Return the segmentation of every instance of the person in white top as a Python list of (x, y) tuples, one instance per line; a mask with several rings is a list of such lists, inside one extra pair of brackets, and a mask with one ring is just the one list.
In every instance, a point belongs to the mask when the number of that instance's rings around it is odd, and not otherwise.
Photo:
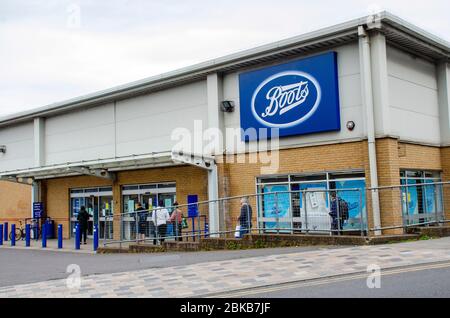
[[(159, 201), (158, 207), (155, 208), (153, 212), (152, 217), (153, 222), (156, 226), (157, 230), (157, 236), (160, 237), (160, 242), (163, 243), (166, 235), (167, 229), (167, 222), (169, 221), (170, 217), (169, 211), (164, 207), (164, 205), (163, 201)], [(156, 244), (156, 240), (154, 240), (155, 245)]]

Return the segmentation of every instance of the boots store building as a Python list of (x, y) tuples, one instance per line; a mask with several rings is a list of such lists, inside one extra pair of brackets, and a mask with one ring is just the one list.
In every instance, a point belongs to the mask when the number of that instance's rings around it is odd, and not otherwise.
[[(406, 209), (400, 205), (405, 195), (399, 191), (370, 191), (380, 186), (450, 181), (450, 44), (443, 40), (385, 11), (376, 17), (366, 17), (132, 83), (0, 119), (0, 222), (18, 222), (33, 215), (33, 203), (42, 202), (45, 215), (64, 227), (64, 236), (69, 238), (80, 207), (87, 206), (91, 215), (91, 223), (103, 227), (108, 220), (115, 224), (101, 235), (117, 239), (124, 236), (122, 227), (106, 215), (133, 211), (135, 204), (162, 201), (168, 206), (177, 201), (184, 205), (190, 200), (205, 201), (250, 194), (314, 189), (323, 190), (346, 188), (359, 189), (362, 196), (357, 203), (348, 198), (350, 218), (364, 212), (366, 229), (401, 225), (410, 205), (415, 204), (412, 214), (424, 212), (430, 203), (427, 195), (416, 189), (406, 194)], [(198, 211), (206, 217), (211, 232), (233, 228), (240, 213), (239, 202), (218, 209), (207, 205)], [(446, 220), (450, 217), (450, 193), (444, 188), (433, 192), (431, 203)], [(285, 209), (284, 217), (295, 218), (296, 198), (291, 194), (278, 196), (280, 209)], [(271, 219), (264, 203), (252, 201), (254, 225)], [(207, 146), (212, 136), (215, 142), (213, 147)], [(400, 233), (401, 228), (382, 233)]]

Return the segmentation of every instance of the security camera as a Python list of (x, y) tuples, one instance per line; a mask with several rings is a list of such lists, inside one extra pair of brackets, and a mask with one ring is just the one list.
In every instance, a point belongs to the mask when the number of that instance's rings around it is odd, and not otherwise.
[(221, 104), (221, 108), (222, 112), (233, 112), (235, 107), (234, 102), (232, 101), (223, 101)]
[(6, 147), (7, 146), (4, 145), (0, 146), (0, 153), (1, 153), (5, 154), (6, 152)]

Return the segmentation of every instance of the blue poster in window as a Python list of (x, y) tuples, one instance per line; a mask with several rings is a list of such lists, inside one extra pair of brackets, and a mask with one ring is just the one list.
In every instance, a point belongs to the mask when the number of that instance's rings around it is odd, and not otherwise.
[(366, 197), (365, 190), (365, 180), (348, 180), (346, 181), (337, 181), (335, 182), (337, 190), (348, 189), (359, 189), (359, 191), (339, 191), (338, 194), (339, 198), (347, 202), (349, 211), (349, 218), (344, 225), (344, 229), (361, 229), (361, 216), (364, 224), (365, 222), (366, 208), (365, 201)]
[[(275, 222), (265, 222), (265, 228), (277, 228), (277, 225), (280, 228), (290, 228), (292, 224), (285, 222), (279, 222), (277, 224), (276, 219), (284, 218), (289, 217), (290, 203), (289, 189), (288, 185), (274, 185), (270, 186), (264, 186), (263, 191), (265, 194), (263, 200), (263, 218), (273, 218)], [(279, 193), (275, 194), (275, 192), (287, 192), (285, 193)]]
[(241, 137), (243, 141), (271, 138), (271, 129), (276, 128), (279, 136), (290, 136), (332, 131), (337, 131), (341, 129), (340, 120), (339, 93), (338, 87), (337, 52), (329, 52), (324, 54), (240, 74), (239, 80), (240, 96), (240, 113), (241, 127), (244, 131)]

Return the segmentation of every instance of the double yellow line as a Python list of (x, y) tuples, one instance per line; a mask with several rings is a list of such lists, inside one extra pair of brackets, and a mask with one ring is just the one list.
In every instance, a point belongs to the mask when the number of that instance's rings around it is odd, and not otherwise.
[[(309, 287), (329, 284), (334, 283), (367, 278), (372, 273), (361, 273), (357, 274), (352, 274), (336, 277), (324, 278), (320, 278), (312, 280), (278, 284), (278, 285), (263, 287), (257, 287), (245, 290), (228, 292), (206, 296), (206, 298), (236, 298), (259, 294), (275, 292), (285, 290), (303, 287)], [(405, 267), (382, 270), (381, 271), (382, 278), (384, 276), (394, 275), (411, 272), (450, 267), (450, 261), (443, 262), (419, 265), (414, 265)]]

